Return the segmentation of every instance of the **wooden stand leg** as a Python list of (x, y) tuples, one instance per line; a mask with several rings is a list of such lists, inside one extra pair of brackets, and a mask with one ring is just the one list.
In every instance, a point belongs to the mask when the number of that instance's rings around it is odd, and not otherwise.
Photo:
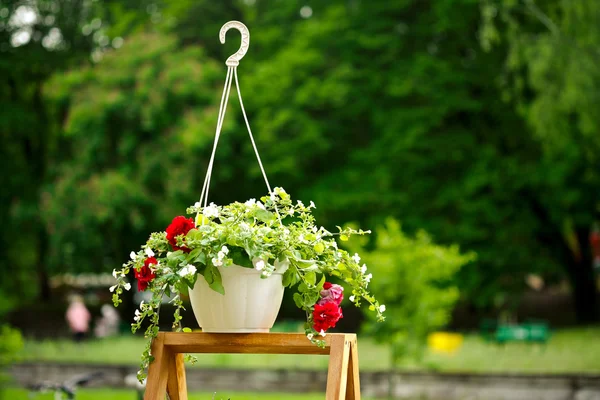
[(170, 359), (167, 386), (167, 391), (170, 400), (188, 400), (187, 394), (186, 379), (184, 365), (184, 354), (178, 353), (180, 354), (174, 354)]
[(350, 351), (348, 367), (348, 381), (346, 391), (346, 400), (360, 400), (360, 387), (359, 374), (358, 353), (357, 340), (355, 335), (350, 340)]
[(153, 341), (151, 350), (154, 360), (150, 365), (148, 371), (148, 376), (146, 382), (146, 388), (144, 396), (144, 400), (164, 400), (165, 398), (166, 391), (169, 374), (169, 366), (172, 355), (168, 349), (164, 345), (164, 333), (161, 332)]
[(326, 396), (326, 400), (344, 400), (346, 392), (348, 373), (348, 368), (350, 349), (350, 343), (345, 334), (331, 337), (331, 345), (328, 373)]

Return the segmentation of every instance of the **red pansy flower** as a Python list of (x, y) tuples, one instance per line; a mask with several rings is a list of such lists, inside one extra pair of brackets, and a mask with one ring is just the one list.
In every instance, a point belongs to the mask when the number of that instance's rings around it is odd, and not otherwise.
[(144, 261), (144, 265), (138, 270), (134, 268), (134, 275), (138, 282), (138, 291), (142, 291), (146, 290), (149, 284), (155, 277), (154, 273), (150, 267), (153, 265), (155, 266), (159, 264), (158, 263), (155, 257), (149, 257)]
[(325, 331), (330, 328), (335, 326), (338, 320), (343, 317), (342, 310), (336, 303), (331, 301), (323, 304), (315, 304), (315, 308), (313, 312), (313, 328), (318, 332)]
[(177, 242), (176, 238), (181, 235), (186, 235), (189, 231), (195, 227), (194, 222), (192, 218), (186, 218), (182, 216), (176, 216), (166, 230), (166, 237), (169, 242), (175, 251), (178, 250), (182, 250), (185, 252), (190, 252), (190, 249), (184, 246), (182, 247), (177, 246)]

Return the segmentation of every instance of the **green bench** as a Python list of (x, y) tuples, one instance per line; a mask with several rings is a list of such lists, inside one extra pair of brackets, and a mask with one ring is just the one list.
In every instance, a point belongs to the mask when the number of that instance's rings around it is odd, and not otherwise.
[(504, 343), (514, 341), (518, 341), (536, 343), (546, 343), (549, 338), (550, 334), (549, 328), (547, 324), (539, 323), (525, 323), (527, 324), (513, 325), (500, 325), (495, 332), (495, 341), (498, 343)]
[(550, 330), (548, 324), (544, 322), (530, 322), (519, 324), (493, 324), (486, 320), (481, 327), (481, 335), (488, 340), (503, 344), (509, 342), (546, 343), (550, 336)]

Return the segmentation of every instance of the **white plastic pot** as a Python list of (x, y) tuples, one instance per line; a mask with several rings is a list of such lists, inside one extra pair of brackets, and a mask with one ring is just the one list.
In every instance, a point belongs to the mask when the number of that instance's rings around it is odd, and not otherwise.
[(226, 267), (218, 267), (221, 274), (225, 295), (220, 294), (210, 288), (203, 277), (199, 276), (193, 289), (189, 291), (191, 305), (198, 323), (204, 332), (217, 332), (221, 333), (232, 332), (269, 332), (275, 321), (282, 302), (284, 290), (282, 283), (282, 276), (289, 264), (275, 262), (276, 270), (269, 278), (261, 279), (261, 272), (253, 269), (233, 265)]

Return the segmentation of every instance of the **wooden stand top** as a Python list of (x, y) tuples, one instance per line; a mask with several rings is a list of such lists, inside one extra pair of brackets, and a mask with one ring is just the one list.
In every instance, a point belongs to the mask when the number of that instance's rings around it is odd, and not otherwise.
[(226, 353), (265, 354), (303, 354), (330, 355), (332, 341), (342, 339), (346, 341), (356, 343), (356, 334), (331, 333), (320, 339), (326, 343), (324, 348), (319, 347), (309, 341), (305, 334), (299, 333), (215, 333), (193, 332), (189, 333), (177, 332), (160, 332), (157, 338), (165, 346), (175, 353)]

